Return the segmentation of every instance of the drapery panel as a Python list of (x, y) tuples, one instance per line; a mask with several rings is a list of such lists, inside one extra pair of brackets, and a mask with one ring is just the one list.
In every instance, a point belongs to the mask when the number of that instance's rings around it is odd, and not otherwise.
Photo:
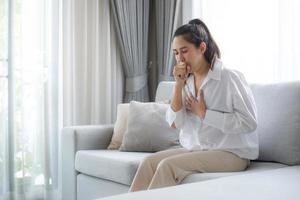
[(166, 0), (162, 1), (160, 0), (156, 0), (155, 3), (156, 19), (157, 49), (156, 47), (157, 53), (157, 63), (159, 71), (159, 82), (162, 81), (173, 80), (172, 70), (175, 63), (174, 55), (172, 49), (172, 38), (175, 31), (182, 23), (182, 0)]
[(148, 72), (148, 64), (147, 60), (148, 54), (148, 37), (149, 15), (149, 0), (110, 0), (111, 9), (113, 14), (115, 26), (118, 38), (118, 46), (120, 47), (122, 59), (122, 64), (125, 77), (125, 94), (124, 101), (127, 102), (131, 100), (144, 101), (148, 101), (149, 99), (147, 80)]

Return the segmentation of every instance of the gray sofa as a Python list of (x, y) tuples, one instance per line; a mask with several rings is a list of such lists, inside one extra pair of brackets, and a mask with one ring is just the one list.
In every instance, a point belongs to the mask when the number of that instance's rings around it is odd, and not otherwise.
[[(291, 176), (300, 174), (300, 82), (292, 82), (286, 83), (267, 85), (251, 85), (258, 111), (258, 126), (256, 130), (259, 136), (260, 148), (260, 155), (258, 159), (251, 162), (250, 167), (246, 171), (229, 173), (200, 173), (191, 175), (184, 179), (182, 185), (175, 187), (184, 191), (190, 186), (191, 190), (196, 190), (214, 182), (217, 186), (229, 180), (229, 185), (240, 180), (244, 183), (248, 180), (250, 182), (257, 179), (262, 182), (264, 176), (273, 177), (272, 172), (279, 175), (281, 170)], [(61, 146), (62, 186), (61, 191), (63, 200), (86, 200), (100, 198), (118, 194), (127, 193), (138, 166), (142, 159), (152, 153), (138, 152), (123, 152), (116, 150), (108, 150), (106, 149), (110, 142), (113, 132), (113, 125), (99, 125), (95, 126), (76, 126), (63, 128), (61, 138)], [(173, 82), (161, 82), (158, 87), (156, 95), (156, 101), (169, 100), (172, 94)], [(276, 182), (282, 184), (290, 180), (289, 177), (278, 181), (275, 177), (273, 187), (268, 188), (273, 191), (276, 195), (280, 189)], [(174, 190), (171, 186), (170, 191), (166, 188), (157, 190), (166, 195), (171, 192), (174, 196)], [(133, 196), (132, 199), (146, 199), (148, 192), (143, 192), (144, 196)], [(115, 199), (131, 199), (131, 194), (125, 195)], [(233, 185), (231, 189), (238, 188), (240, 184)], [(249, 184), (249, 193), (254, 192)], [(289, 190), (287, 193), (293, 194)]]

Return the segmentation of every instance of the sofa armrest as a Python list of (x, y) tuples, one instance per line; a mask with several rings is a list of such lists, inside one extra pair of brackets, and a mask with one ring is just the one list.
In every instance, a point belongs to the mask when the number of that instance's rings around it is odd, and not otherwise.
[(84, 126), (75, 126), (67, 127), (63, 128), (62, 133), (62, 144), (63, 144), (62, 148), (68, 148), (73, 147), (75, 151), (82, 150), (104, 149), (106, 149), (107, 148), (110, 142), (113, 132), (113, 125), (88, 125)]
[(103, 149), (107, 148), (110, 142), (113, 132), (113, 125), (88, 125), (84, 126), (76, 126), (66, 127), (62, 129), (61, 138), (61, 163), (62, 175), (63, 177), (61, 181), (62, 182), (61, 189), (62, 199), (67, 200), (76, 200), (76, 192), (77, 183), (76, 178), (78, 173), (75, 169), (75, 156), (77, 151), (82, 150), (86, 150)]

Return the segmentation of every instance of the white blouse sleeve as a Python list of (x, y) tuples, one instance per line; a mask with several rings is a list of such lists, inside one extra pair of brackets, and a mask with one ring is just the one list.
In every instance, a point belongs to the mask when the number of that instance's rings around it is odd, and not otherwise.
[(172, 127), (173, 121), (177, 129), (181, 129), (183, 127), (184, 123), (185, 116), (184, 112), (184, 108), (180, 108), (182, 109), (176, 112), (173, 111), (170, 105), (168, 109), (167, 108), (166, 116), (166, 120), (168, 123), (170, 127), (171, 125)]
[(233, 113), (225, 113), (217, 111), (211, 110), (207, 110), (203, 123), (214, 127), (219, 129), (225, 133), (232, 134), (247, 133), (252, 132), (256, 129), (257, 125), (257, 112), (256, 107), (252, 93), (252, 92), (245, 79), (242, 74), (236, 72), (232, 72), (229, 77), (230, 87), (230, 91), (227, 91), (232, 94), (233, 104)]

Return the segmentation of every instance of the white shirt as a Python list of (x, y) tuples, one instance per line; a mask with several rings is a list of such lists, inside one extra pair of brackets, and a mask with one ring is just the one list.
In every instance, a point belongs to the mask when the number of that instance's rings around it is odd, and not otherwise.
[(183, 108), (175, 113), (170, 106), (167, 111), (166, 115), (166, 119), (170, 126), (174, 122), (177, 128), (181, 130), (179, 140), (181, 145), (185, 148), (192, 151), (197, 150), (224, 150), (234, 153), (242, 158), (251, 159), (256, 159), (258, 156), (258, 138), (257, 134), (253, 132), (257, 126), (257, 115), (256, 108), (252, 92), (242, 74), (236, 71), (224, 68), (221, 60), (217, 59), (214, 64), (213, 68), (209, 71), (200, 88), (203, 91), (205, 103), (207, 108), (205, 117), (202, 121), (201, 118), (185, 108), (185, 98), (189, 91), (195, 97), (194, 75), (190, 75), (182, 91), (182, 100)]

